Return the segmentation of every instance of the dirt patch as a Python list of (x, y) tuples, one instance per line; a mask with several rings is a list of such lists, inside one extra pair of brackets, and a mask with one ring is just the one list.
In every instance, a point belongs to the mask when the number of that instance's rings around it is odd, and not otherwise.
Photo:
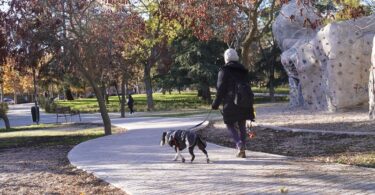
[[(277, 154), (296, 157), (300, 157), (312, 160), (328, 162), (336, 162), (344, 156), (353, 156), (359, 153), (367, 153), (375, 155), (375, 136), (363, 135), (350, 135), (344, 134), (340, 135), (328, 133), (308, 133), (300, 132), (280, 131), (269, 129), (253, 128), (256, 133), (255, 138), (247, 140), (246, 146), (248, 150)], [(235, 147), (229, 132), (222, 121), (218, 121), (200, 132), (207, 141), (222, 145), (229, 147)], [(374, 162), (369, 162), (371, 165), (362, 165), (372, 167)]]
[(359, 108), (343, 111), (333, 112), (335, 113), (324, 111), (315, 111), (299, 108), (289, 108), (287, 104), (283, 103), (278, 103), (274, 104), (266, 104), (257, 106), (256, 111), (257, 115), (256, 120), (259, 124), (293, 128), (309, 129), (314, 130), (322, 130), (346, 132), (350, 131), (351, 132), (375, 132), (375, 127), (374, 129), (375, 121), (373, 120), (369, 120), (368, 113), (368, 109)]
[(63, 194), (127, 194), (119, 189), (114, 187), (90, 174), (83, 171), (79, 170), (72, 166), (67, 158), (67, 154), (71, 150), (73, 146), (50, 146), (46, 147), (18, 148), (2, 150), (0, 154), (0, 194), (55, 194), (53, 195)]
[[(94, 131), (83, 133), (79, 131), (94, 129), (100, 130), (101, 125), (93, 124), (63, 124), (56, 127), (46, 129), (49, 131), (77, 131), (77, 134), (71, 135), (65, 134), (57, 136), (51, 135), (38, 135), (38, 130), (31, 130), (27, 132), (34, 132), (35, 136), (18, 137), (13, 139), (20, 141), (23, 144), (11, 144), (6, 147), (0, 148), (0, 194), (43, 194), (47, 195), (70, 194), (117, 194), (121, 195), (126, 193), (119, 189), (97, 178), (93, 175), (78, 169), (71, 165), (67, 157), (69, 151), (77, 144), (86, 140), (102, 136)], [(118, 133), (125, 130), (118, 128), (113, 128), (113, 133)], [(11, 138), (4, 138), (4, 141), (8, 141), (12, 142)]]

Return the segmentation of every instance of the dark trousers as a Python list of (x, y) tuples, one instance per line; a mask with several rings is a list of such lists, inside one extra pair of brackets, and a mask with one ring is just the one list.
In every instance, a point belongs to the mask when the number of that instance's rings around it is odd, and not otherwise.
[(130, 114), (134, 113), (133, 106), (132, 105), (130, 106), (131, 105), (128, 106), (130, 110)]
[[(231, 132), (232, 136), (233, 139), (236, 144), (237, 149), (240, 149), (245, 147), (246, 133), (246, 120), (241, 120), (243, 121), (238, 121), (232, 124), (226, 124), (227, 127), (230, 132)], [(236, 125), (238, 125), (238, 129), (237, 131)]]

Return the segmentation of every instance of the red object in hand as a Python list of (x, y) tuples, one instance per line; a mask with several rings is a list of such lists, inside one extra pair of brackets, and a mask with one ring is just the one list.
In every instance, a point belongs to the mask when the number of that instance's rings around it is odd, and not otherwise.
[(256, 132), (250, 131), (248, 133), (249, 138), (251, 139), (255, 138), (256, 134), (254, 133)]

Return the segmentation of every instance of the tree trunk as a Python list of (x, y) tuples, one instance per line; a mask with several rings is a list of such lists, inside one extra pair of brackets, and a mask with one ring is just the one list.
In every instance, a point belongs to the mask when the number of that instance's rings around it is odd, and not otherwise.
[(202, 90), (199, 86), (197, 94), (198, 97), (202, 97), (203, 93), (203, 92)]
[(121, 98), (121, 118), (125, 118), (125, 112), (126, 96), (126, 92), (125, 88), (127, 87), (125, 87), (126, 79), (124, 74), (121, 81), (121, 93), (122, 91)]
[(275, 95), (274, 82), (274, 69), (275, 71), (274, 65), (274, 61), (273, 59), (269, 65), (270, 67), (269, 83), (269, 93), (271, 101), (272, 102), (276, 101), (275, 100), (274, 93)]
[(102, 95), (104, 100), (105, 98), (105, 103), (108, 104), (109, 104), (109, 100), (108, 95), (106, 91), (106, 87), (104, 82), (102, 82), (101, 87), (101, 91)]
[(210, 90), (209, 85), (206, 83), (202, 84), (201, 85), (201, 91), (202, 95), (201, 93), (202, 96), (201, 96), (203, 100), (209, 103), (211, 103), (212, 102)]
[(241, 52), (242, 64), (250, 70), (250, 71), (253, 70), (251, 66), (250, 68), (250, 60), (248, 56), (250, 52), (250, 46), (248, 45), (245, 46), (240, 49), (242, 49)]
[(151, 79), (151, 64), (147, 63), (146, 63), (144, 68), (144, 80), (146, 89), (147, 101), (147, 109), (148, 111), (152, 111), (154, 109), (153, 98), (152, 86)]
[(67, 100), (72, 101), (74, 100), (74, 98), (71, 90), (69, 86), (65, 88), (65, 95)]
[(3, 102), (4, 94), (3, 84), (0, 84), (0, 94), (1, 92), (0, 97), (0, 102)]
[(103, 96), (100, 89), (95, 85), (92, 86), (96, 95), (100, 110), (104, 125), (105, 135), (111, 135), (111, 123), (106, 106), (104, 97)]
[(98, 101), (100, 111), (104, 126), (104, 129), (105, 135), (110, 135), (112, 134), (111, 129), (111, 121), (105, 104), (105, 100), (101, 91), (101, 90), (96, 83), (95, 83), (93, 78), (91, 78), (90, 73), (81, 65), (82, 66), (78, 66), (78, 67), (80, 71), (89, 83), (93, 89)]
[(17, 94), (18, 93), (14, 92), (14, 97), (13, 95), (14, 103), (14, 104), (18, 104), (17, 98)]
[(6, 129), (9, 130), (10, 129), (10, 125), (9, 120), (6, 114), (5, 114), (0, 111), (0, 118), (3, 119), (3, 120), (5, 124)]
[(121, 99), (118, 89), (117, 81), (114, 86), (116, 91), (116, 95), (118, 96), (119, 102), (121, 102)]

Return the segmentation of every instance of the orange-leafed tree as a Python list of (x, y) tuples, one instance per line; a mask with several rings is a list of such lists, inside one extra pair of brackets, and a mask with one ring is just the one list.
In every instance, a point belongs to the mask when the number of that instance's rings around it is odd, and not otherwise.
[(143, 21), (139, 16), (128, 9), (118, 4), (113, 7), (105, 5), (98, 1), (90, 0), (74, 1), (76, 0), (56, 1), (28, 0), (13, 0), (9, 2), (10, 7), (7, 17), (7, 30), (13, 35), (8, 37), (11, 47), (9, 48), (15, 59), (17, 68), (22, 69), (25, 67), (30, 67), (37, 72), (47, 65), (53, 65), (55, 69), (68, 74), (75, 72), (82, 76), (94, 91), (96, 95), (104, 125), (104, 130), (106, 135), (111, 134), (111, 122), (106, 107), (104, 99), (104, 94), (101, 89), (102, 85), (109, 77), (114, 70), (114, 66), (119, 64), (113, 63), (123, 44), (122, 39), (128, 38), (122, 34), (130, 29), (128, 25), (142, 26)]

